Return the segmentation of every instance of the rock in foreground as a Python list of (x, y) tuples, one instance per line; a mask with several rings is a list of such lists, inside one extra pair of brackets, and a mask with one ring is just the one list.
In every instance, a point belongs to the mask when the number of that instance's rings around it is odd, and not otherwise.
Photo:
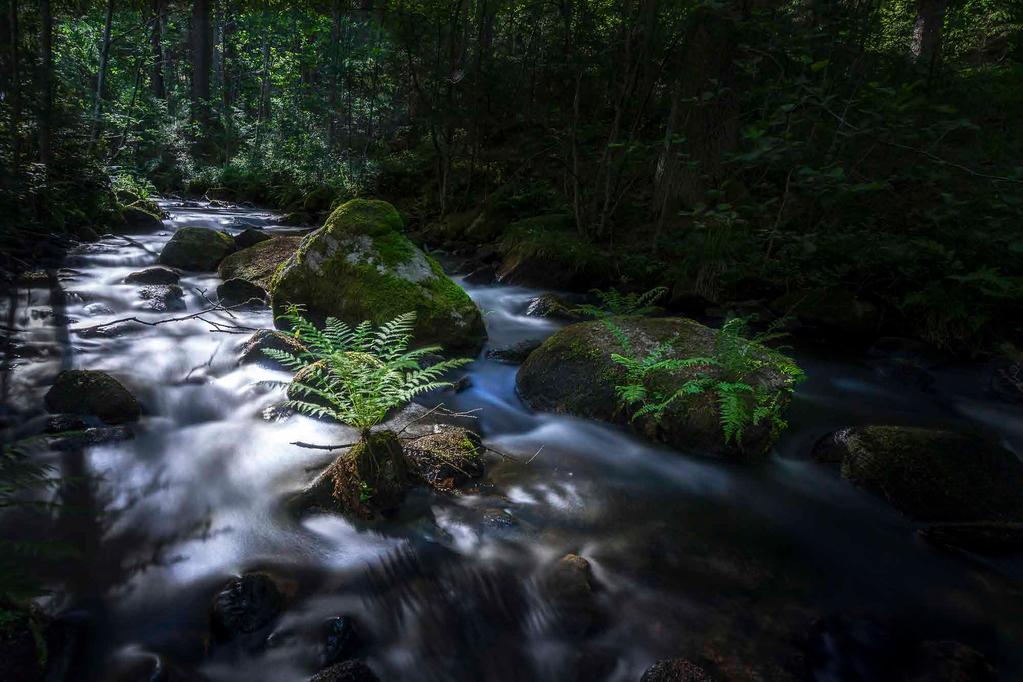
[(268, 291), (274, 272), (297, 251), (302, 241), (302, 237), (277, 237), (260, 242), (229, 255), (221, 262), (217, 273), (226, 281), (234, 278), (246, 280)]
[(312, 677), (308, 682), (380, 682), (379, 679), (367, 665), (361, 661), (351, 660), (334, 665), (321, 671)]
[(67, 370), (59, 374), (54, 385), (45, 396), (46, 408), (52, 412), (95, 416), (109, 424), (121, 424), (137, 420), (141, 414), (141, 406), (133, 395), (116, 379), (105, 372), (90, 370)]
[(639, 682), (711, 682), (712, 678), (699, 666), (686, 659), (677, 658), (660, 660), (647, 669), (641, 678)]
[[(644, 417), (631, 422), (614, 389), (626, 381), (626, 370), (610, 356), (626, 352), (615, 335), (602, 320), (569, 325), (551, 336), (525, 360), (517, 376), (517, 388), (521, 397), (534, 409), (567, 414), (631, 426), (651, 439), (684, 450), (738, 459), (766, 454), (776, 436), (769, 424), (748, 425), (738, 444), (726, 444), (720, 422), (720, 410), (716, 394), (708, 391), (675, 401), (668, 407), (660, 421)], [(609, 320), (625, 334), (636, 355), (645, 356), (662, 342), (671, 341), (671, 349), (665, 357), (680, 359), (713, 354), (716, 331), (686, 318), (615, 317)], [(748, 379), (757, 387), (766, 390), (780, 390), (787, 385), (787, 377), (777, 370), (765, 367)], [(691, 368), (674, 371), (660, 378), (666, 393), (673, 393), (702, 370)], [(703, 369), (712, 377), (718, 376), (718, 369)]]
[(280, 612), (283, 601), (283, 597), (276, 584), (268, 575), (261, 573), (250, 573), (233, 579), (214, 597), (211, 617), (214, 636), (223, 641), (244, 634), (252, 633), (270, 624)]
[(224, 258), (234, 250), (234, 241), (230, 236), (212, 229), (193, 227), (185, 227), (176, 231), (159, 256), (159, 264), (185, 270), (200, 271), (213, 271)]
[(1023, 465), (1013, 453), (980, 438), (954, 432), (898, 426), (867, 426), (844, 429), (833, 434), (817, 446), (815, 454), (819, 460), (840, 462), (844, 478), (884, 499), (914, 519), (928, 522), (1023, 521)]
[(290, 334), (276, 330), (262, 329), (253, 334), (244, 344), (239, 355), (239, 364), (256, 363), (276, 367), (280, 367), (277, 363), (262, 351), (264, 349), (275, 349), (289, 352), (296, 355), (305, 352), (306, 348)]
[(125, 277), (124, 282), (128, 284), (161, 285), (168, 285), (177, 284), (180, 278), (180, 273), (173, 269), (166, 267), (157, 265), (138, 271), (131, 273)]
[(482, 318), (476, 306), (464, 291), (444, 273), (438, 263), (415, 246), (402, 234), (403, 226), (400, 216), (390, 204), (380, 201), (352, 200), (335, 210), (320, 229), (304, 238), (299, 249), (275, 274), (271, 286), (272, 304), (275, 314), (280, 314), (288, 304), (303, 304), (312, 320), (333, 316), (352, 324), (367, 320), (380, 324), (409, 311), (417, 312), (415, 341), (422, 344), (439, 343), (447, 350), (478, 350), (484, 336)]

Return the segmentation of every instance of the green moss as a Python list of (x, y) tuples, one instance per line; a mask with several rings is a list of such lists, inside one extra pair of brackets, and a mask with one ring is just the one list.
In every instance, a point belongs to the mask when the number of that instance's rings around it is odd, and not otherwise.
[(224, 280), (240, 278), (268, 289), (275, 273), (298, 249), (302, 241), (302, 237), (277, 237), (259, 243), (230, 255), (223, 260), (218, 269), (219, 276)]
[(363, 234), (373, 237), (383, 235), (389, 232), (401, 233), (404, 229), (403, 221), (395, 208), (388, 202), (377, 200), (356, 199), (347, 202), (333, 211), (322, 226), (325, 231), (354, 234)]

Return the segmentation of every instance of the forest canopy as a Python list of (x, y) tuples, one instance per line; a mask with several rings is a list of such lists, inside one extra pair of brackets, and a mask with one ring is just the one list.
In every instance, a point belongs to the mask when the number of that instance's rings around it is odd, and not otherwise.
[(491, 245), (524, 259), (540, 255), (559, 275), (548, 285), (670, 289), (669, 306), (684, 312), (693, 306), (733, 307), (751, 301), (779, 316), (823, 296), (871, 319), (871, 324), (961, 351), (1018, 338), (1023, 274), (1023, 151), (1018, 122), (1023, 114), (1023, 6), (998, 0), (745, 0), (382, 0), (298, 2), (220, 0), (72, 2), (8, 0), (0, 24), (0, 154), (6, 170), (0, 188), (5, 272), (12, 276), (45, 256), (61, 238), (87, 240), (116, 226), (126, 205), (145, 208), (149, 195), (174, 193), (278, 207), (313, 225), (333, 206), (358, 195), (394, 202), (419, 242), (454, 249)]

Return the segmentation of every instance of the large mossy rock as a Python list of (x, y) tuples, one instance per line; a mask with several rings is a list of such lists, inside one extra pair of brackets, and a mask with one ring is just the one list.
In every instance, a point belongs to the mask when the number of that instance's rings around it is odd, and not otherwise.
[(1023, 521), (1023, 465), (1013, 453), (979, 438), (954, 432), (898, 426), (866, 426), (844, 429), (833, 434), (817, 446), (815, 454), (820, 461), (840, 462), (842, 477), (884, 499), (914, 519), (928, 522)]
[(612, 270), (609, 255), (578, 235), (571, 217), (566, 214), (550, 214), (522, 220), (511, 225), (506, 229), (500, 244), (502, 259), (497, 275), (501, 282), (508, 284), (567, 289), (586, 289), (606, 283)]
[(480, 312), (465, 292), (443, 272), (439, 264), (416, 247), (402, 234), (403, 222), (394, 207), (384, 201), (352, 200), (335, 210), (320, 229), (304, 238), (299, 249), (274, 275), (271, 285), (271, 301), (275, 314), (280, 314), (289, 303), (304, 305), (311, 319), (333, 316), (353, 324), (366, 319), (381, 324), (411, 310), (417, 313), (415, 337), (417, 343), (437, 343), (451, 350), (478, 350), (485, 334)]
[(268, 290), (274, 273), (284, 263), (297, 251), (302, 241), (301, 237), (288, 236), (267, 239), (229, 255), (219, 264), (218, 273), (223, 280), (242, 279)]
[[(659, 421), (645, 416), (631, 422), (614, 389), (626, 382), (626, 371), (610, 356), (626, 352), (604, 321), (590, 321), (567, 326), (549, 338), (525, 360), (517, 376), (518, 393), (532, 408), (629, 425), (650, 438), (682, 450), (734, 459), (744, 459), (765, 455), (777, 436), (767, 423), (747, 426), (739, 443), (725, 444), (716, 394), (708, 391), (671, 403)], [(648, 318), (630, 316), (610, 318), (610, 322), (624, 333), (637, 356), (645, 356), (662, 342), (671, 341), (671, 348), (666, 357), (679, 359), (712, 355), (717, 331), (685, 318)], [(670, 395), (701, 370), (715, 378), (717, 370), (692, 368), (659, 375), (657, 388)], [(768, 366), (746, 380), (755, 386), (770, 390), (782, 390), (787, 384), (786, 376)]]
[(200, 271), (214, 271), (221, 261), (235, 249), (234, 240), (229, 235), (207, 228), (185, 227), (177, 230), (163, 249), (158, 260), (160, 264), (185, 270)]
[(120, 424), (137, 420), (141, 414), (141, 407), (137, 400), (117, 379), (101, 371), (87, 370), (67, 370), (59, 374), (55, 383), (47, 393), (45, 399), (46, 408), (52, 412), (95, 416), (109, 424)]

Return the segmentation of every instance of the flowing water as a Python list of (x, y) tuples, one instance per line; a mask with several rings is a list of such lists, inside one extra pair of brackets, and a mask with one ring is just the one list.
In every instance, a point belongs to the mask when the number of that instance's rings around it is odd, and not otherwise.
[[(456, 497), (415, 491), (395, 518), (373, 524), (355, 523), (335, 514), (294, 519), (282, 502), (307, 482), (325, 454), (289, 444), (347, 442), (345, 430), (300, 416), (274, 421), (262, 417), (282, 396), (265, 381), (288, 379), (287, 374), (236, 362), (244, 328), (271, 327), (269, 310), (240, 310), (154, 326), (124, 325), (100, 333), (88, 327), (133, 315), (152, 321), (206, 309), (219, 281), (214, 274), (185, 274), (186, 313), (151, 312), (123, 276), (152, 263), (174, 228), (193, 225), (238, 231), (248, 223), (281, 232), (268, 215), (249, 210), (170, 205), (171, 216), (162, 232), (107, 238), (71, 253), (57, 280), (19, 290), (14, 315), (6, 301), (7, 326), (15, 327), (19, 359), (3, 385), (9, 406), (30, 411), (62, 367), (108, 370), (134, 390), (147, 410), (132, 439), (49, 455), (63, 482), (56, 522), (19, 532), (66, 543), (78, 556), (39, 565), (55, 591), (45, 604), (82, 631), (66, 680), (94, 680), (151, 660), (187, 671), (183, 679), (248, 682), (306, 680), (316, 669), (326, 619), (353, 615), (366, 643), (361, 654), (383, 680), (637, 680), (654, 659), (678, 656), (709, 662), (730, 679), (885, 679), (884, 664), (892, 649), (924, 640), (959, 640), (985, 652), (1008, 680), (1023, 672), (1023, 561), (945, 553), (918, 540), (914, 523), (808, 458), (814, 441), (836, 427), (879, 422), (985, 429), (1023, 452), (1023, 419), (1017, 410), (986, 400), (979, 368), (942, 369), (928, 392), (886, 377), (864, 362), (798, 354), (810, 377), (796, 392), (789, 429), (768, 462), (740, 467), (659, 448), (607, 425), (529, 411), (514, 394), (516, 367), (479, 357), (467, 370), (472, 387), (434, 397), (456, 410), (475, 410), (487, 445), (507, 456), (490, 455), (486, 479)], [(271, 573), (288, 595), (283, 612), (265, 632), (230, 644), (212, 644), (208, 639), (210, 599), (229, 578), (254, 569)], [(466, 287), (486, 316), (490, 348), (549, 335), (558, 325), (523, 314), (535, 290), (504, 286)], [(568, 552), (590, 560), (595, 586), (588, 628), (564, 628), (543, 577)], [(216, 331), (206, 319), (229, 325)]]

